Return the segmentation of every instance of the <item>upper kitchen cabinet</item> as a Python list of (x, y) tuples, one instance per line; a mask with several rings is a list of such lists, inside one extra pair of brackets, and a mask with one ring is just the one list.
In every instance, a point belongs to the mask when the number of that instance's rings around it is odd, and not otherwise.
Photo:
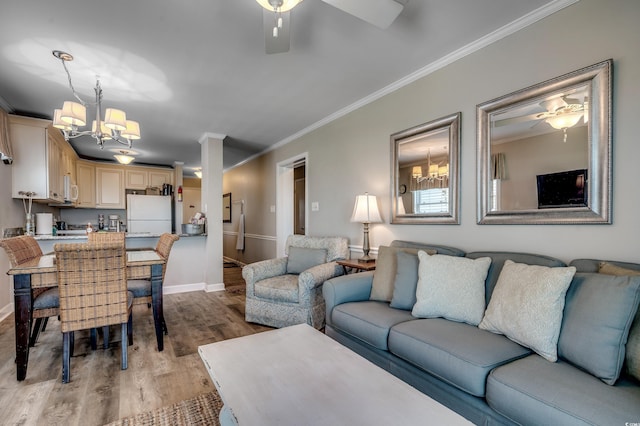
[(127, 189), (145, 190), (150, 187), (162, 189), (163, 184), (173, 184), (173, 170), (156, 168), (132, 167), (128, 165), (125, 169), (125, 185)]
[(123, 169), (119, 167), (100, 166), (95, 168), (96, 184), (96, 208), (121, 209), (126, 209), (125, 198), (125, 173)]
[(34, 201), (60, 203), (64, 201), (64, 176), (66, 171), (65, 154), (70, 148), (58, 129), (51, 127), (51, 121), (13, 115), (9, 115), (10, 135), (14, 156), (14, 161), (12, 167), (12, 198), (25, 198), (27, 193), (34, 193), (33, 197)]
[(76, 173), (78, 180), (78, 197), (76, 207), (83, 208), (96, 208), (96, 189), (95, 166), (93, 163), (84, 161), (77, 161)]

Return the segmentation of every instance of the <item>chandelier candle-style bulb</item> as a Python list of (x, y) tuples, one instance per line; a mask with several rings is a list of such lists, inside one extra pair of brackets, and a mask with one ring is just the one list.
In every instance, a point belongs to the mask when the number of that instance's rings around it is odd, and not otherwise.
[(71, 101), (64, 101), (61, 116), (61, 120), (66, 123), (73, 126), (81, 127), (86, 125), (86, 107), (79, 103)]

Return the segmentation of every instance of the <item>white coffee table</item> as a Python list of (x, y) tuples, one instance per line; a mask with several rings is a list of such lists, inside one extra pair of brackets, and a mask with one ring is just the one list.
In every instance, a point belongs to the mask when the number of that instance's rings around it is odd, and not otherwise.
[(445, 425), (470, 424), (467, 420), (310, 326), (303, 324), (205, 345), (199, 347), (199, 353), (224, 403), (220, 418), (221, 424), (256, 425), (404, 425), (424, 424)]

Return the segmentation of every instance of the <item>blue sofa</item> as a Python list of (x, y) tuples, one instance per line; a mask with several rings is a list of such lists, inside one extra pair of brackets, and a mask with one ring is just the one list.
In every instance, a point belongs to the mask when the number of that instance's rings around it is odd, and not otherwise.
[[(557, 362), (551, 362), (529, 348), (503, 335), (467, 323), (441, 318), (415, 318), (410, 307), (392, 308), (394, 301), (370, 300), (375, 274), (393, 279), (379, 262), (377, 271), (346, 275), (326, 281), (322, 287), (326, 306), (326, 334), (448, 407), (477, 424), (627, 424), (640, 422), (640, 382), (626, 373), (626, 365), (621, 367), (626, 341), (640, 301), (640, 277), (606, 275), (598, 272), (601, 260), (581, 259), (570, 263), (576, 270), (565, 295), (561, 330), (558, 337)], [(419, 250), (450, 256), (478, 259), (489, 257), (491, 261), (484, 284), (486, 306), (490, 302), (506, 260), (521, 264), (570, 269), (564, 262), (551, 257), (534, 254), (506, 252), (467, 252), (451, 247), (394, 240), (390, 246), (394, 251), (414, 254)], [(415, 268), (415, 264), (407, 264), (405, 255), (397, 255), (396, 292), (398, 277), (406, 268)], [(640, 264), (609, 262), (623, 268), (640, 271)], [(621, 326), (609, 336), (610, 324), (606, 321), (617, 321)], [(612, 360), (600, 370), (604, 354)], [(613, 296), (608, 296), (614, 286), (622, 288)], [(634, 322), (640, 329), (640, 319)]]

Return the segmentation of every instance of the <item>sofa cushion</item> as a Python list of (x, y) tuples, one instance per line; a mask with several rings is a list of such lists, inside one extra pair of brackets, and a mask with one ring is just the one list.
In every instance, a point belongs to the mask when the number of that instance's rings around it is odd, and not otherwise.
[(503, 336), (479, 329), (473, 326), (440, 318), (420, 319), (400, 323), (392, 328), (389, 334), (389, 351), (412, 364), (473, 395), (480, 397), (485, 396), (485, 386), (487, 375), (495, 367), (530, 354), (530, 350), (519, 345)]
[(382, 350), (388, 350), (388, 340), (389, 330), (395, 325), (405, 321), (409, 321), (414, 319), (408, 311), (391, 308), (388, 303), (376, 301), (364, 301), (360, 302), (351, 302), (338, 305), (332, 310), (331, 317), (332, 326), (337, 329)]
[[(638, 308), (634, 321), (630, 329), (626, 349), (626, 364), (627, 372), (638, 380), (640, 380), (640, 308)], [(598, 263), (598, 272), (602, 274), (621, 276), (636, 276), (640, 275), (640, 270), (632, 268), (640, 267), (638, 264), (624, 263), (616, 262), (619, 264), (614, 264), (610, 262), (603, 261)]]
[(482, 320), (485, 308), (485, 281), (491, 261), (489, 257), (474, 259), (441, 255), (430, 256), (423, 252), (419, 252), (419, 269), (416, 296), (417, 301), (413, 307), (412, 315), (421, 318), (432, 318), (441, 317), (451, 320), (476, 325)]
[(618, 276), (589, 273), (577, 273), (567, 291), (562, 326), (558, 343), (558, 355), (611, 385), (618, 379), (624, 361), (626, 344), (629, 330), (635, 315), (640, 297), (640, 277)]
[(397, 261), (397, 269), (394, 284), (393, 296), (389, 305), (393, 308), (407, 310), (411, 310), (416, 301), (416, 288), (418, 280), (418, 272), (419, 260), (417, 254), (400, 251), (396, 253)]
[(258, 281), (254, 284), (254, 293), (257, 298), (273, 300), (284, 302), (298, 303), (299, 298), (298, 275), (286, 274)]
[(561, 326), (566, 292), (575, 273), (576, 267), (559, 267), (553, 268), (537, 265), (528, 265), (506, 260), (483, 319), (479, 326), (483, 329), (502, 334), (519, 343), (530, 348), (551, 362), (557, 361), (557, 343)]
[(486, 400), (493, 409), (517, 423), (548, 425), (599, 424), (624, 425), (640, 420), (640, 386), (622, 379), (614, 386), (607, 385), (595, 377), (561, 360), (551, 364), (536, 354), (531, 356), (509, 363), (495, 369), (489, 376), (487, 383)]
[[(389, 302), (392, 300), (396, 277), (397, 269), (397, 253), (400, 251), (417, 255), (418, 249), (410, 248), (400, 248), (384, 246), (380, 246), (378, 250), (378, 255), (376, 261), (376, 269), (374, 275), (370, 300), (376, 300)], [(435, 254), (435, 250), (427, 249), (426, 252), (430, 254)]]
[(299, 247), (292, 246), (289, 247), (287, 263), (287, 274), (299, 274), (315, 266), (326, 263), (327, 255), (327, 249)]

